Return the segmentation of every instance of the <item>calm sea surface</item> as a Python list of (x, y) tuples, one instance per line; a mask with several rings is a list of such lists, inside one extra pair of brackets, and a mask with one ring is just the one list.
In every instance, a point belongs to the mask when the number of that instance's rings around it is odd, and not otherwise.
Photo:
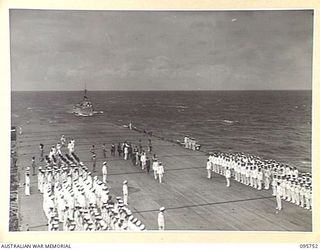
[(83, 92), (12, 92), (12, 125), (25, 124), (29, 121), (36, 118), (43, 123), (67, 123), (71, 119), (78, 119), (82, 122), (87, 122), (89, 127), (92, 121), (107, 122), (118, 124), (128, 124), (130, 120), (137, 127), (152, 130), (154, 134), (174, 140), (182, 140), (185, 134), (195, 137), (205, 151), (219, 150), (225, 152), (243, 152), (291, 164), (305, 170), (310, 170), (311, 164), (311, 136), (312, 108), (312, 91), (192, 91), (188, 92), (172, 91), (148, 92), (89, 91), (88, 96), (93, 103), (96, 110), (104, 111), (104, 114), (94, 116), (89, 118), (77, 117), (71, 114), (72, 106), (82, 100)]

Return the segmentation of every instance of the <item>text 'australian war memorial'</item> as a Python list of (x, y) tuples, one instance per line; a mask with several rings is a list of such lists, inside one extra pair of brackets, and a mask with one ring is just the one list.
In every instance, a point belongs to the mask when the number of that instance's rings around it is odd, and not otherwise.
[[(182, 12), (176, 11), (152, 12), (73, 11), (69, 16), (67, 11), (11, 10), (11, 27), (12, 74), (11, 109), (11, 166), (9, 231), (137, 231), (142, 232), (158, 230), (257, 231), (279, 231), (312, 232), (312, 210), (313, 212), (311, 144), (312, 99), (309, 58), (312, 54), (312, 35), (309, 31), (312, 18), (310, 11), (296, 11)], [(287, 60), (282, 59), (290, 56), (291, 47), (299, 46), (301, 55)], [(297, 76), (292, 77), (277, 70), (285, 66)], [(23, 31), (27, 23), (36, 25), (29, 35)], [(42, 63), (36, 69), (34, 56)], [(20, 40), (33, 38), (35, 44)], [(278, 36), (285, 28), (288, 33)]]

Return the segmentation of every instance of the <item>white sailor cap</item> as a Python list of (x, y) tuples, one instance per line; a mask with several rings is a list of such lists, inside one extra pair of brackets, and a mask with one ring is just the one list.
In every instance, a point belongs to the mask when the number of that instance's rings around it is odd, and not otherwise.
[(122, 182), (124, 183), (122, 184), (127, 184), (129, 182), (126, 180)]
[(108, 163), (105, 161), (104, 160), (103, 165), (106, 165)]
[(141, 229), (139, 230), (145, 230), (146, 228), (144, 224), (141, 224), (139, 228)]
[(165, 210), (165, 207), (162, 207), (158, 210), (163, 211)]
[(141, 226), (142, 222), (139, 220), (137, 220), (135, 224), (138, 226)]

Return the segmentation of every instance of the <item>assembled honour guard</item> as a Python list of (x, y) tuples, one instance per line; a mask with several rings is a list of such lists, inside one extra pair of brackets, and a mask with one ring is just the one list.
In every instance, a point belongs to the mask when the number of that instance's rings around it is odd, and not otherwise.
[(158, 226), (159, 230), (164, 230), (165, 228), (165, 222), (164, 213), (165, 209), (166, 208), (162, 207), (159, 209), (158, 218)]

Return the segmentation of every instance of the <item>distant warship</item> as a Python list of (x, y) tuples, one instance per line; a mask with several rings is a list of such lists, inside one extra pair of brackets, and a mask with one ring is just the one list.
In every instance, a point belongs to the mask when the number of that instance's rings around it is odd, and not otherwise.
[(87, 96), (87, 89), (85, 88), (84, 92), (84, 96), (82, 101), (74, 106), (73, 109), (73, 113), (77, 116), (92, 116), (97, 112), (94, 112), (93, 106), (91, 102)]

